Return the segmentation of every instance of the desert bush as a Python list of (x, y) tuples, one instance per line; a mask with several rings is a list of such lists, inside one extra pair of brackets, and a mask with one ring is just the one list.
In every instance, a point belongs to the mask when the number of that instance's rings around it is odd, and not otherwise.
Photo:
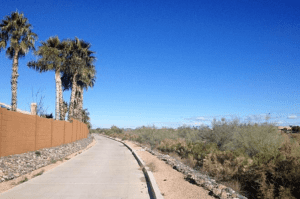
[(235, 129), (234, 134), (234, 141), (232, 144), (237, 148), (244, 148), (246, 153), (251, 157), (252, 157), (259, 153), (271, 155), (269, 156), (277, 156), (279, 152), (278, 150), (282, 143), (282, 137), (275, 126), (274, 125), (266, 124), (262, 124), (260, 125), (253, 125), (241, 126)]
[(163, 152), (172, 153), (177, 153), (179, 157), (185, 161), (185, 162), (189, 162), (189, 165), (195, 168), (196, 167), (202, 167), (203, 163), (203, 160), (207, 154), (217, 151), (218, 151), (218, 146), (214, 143), (206, 143), (202, 141), (192, 142), (188, 142), (181, 138), (176, 139), (178, 140), (167, 139), (163, 140), (157, 148)]
[(132, 140), (135, 141), (148, 145), (150, 145), (152, 149), (153, 148), (157, 148), (163, 140), (168, 139), (173, 139), (175, 140), (179, 137), (174, 129), (158, 129), (154, 127), (156, 126), (151, 127), (147, 127), (143, 126), (134, 130), (130, 130), (126, 132), (131, 135), (136, 135), (136, 137)]
[(298, 141), (296, 142), (300, 143), (300, 134), (298, 133), (296, 134), (292, 134), (290, 135), (292, 139), (293, 140)]
[(115, 134), (113, 133), (117, 134), (121, 134), (123, 132), (122, 129), (118, 128), (118, 127), (113, 125), (110, 129), (108, 133), (111, 134)]
[(162, 141), (161, 142), (158, 146), (157, 149), (158, 149), (163, 152), (169, 152), (167, 153), (175, 152), (177, 149), (178, 145), (180, 142), (180, 140), (179, 139), (175, 140), (166, 138), (167, 139), (165, 139)]
[(176, 132), (177, 134), (177, 138), (183, 138), (187, 141), (191, 142), (199, 140), (203, 140), (204, 139), (203, 134), (208, 133), (209, 133), (212, 131), (207, 127), (193, 128), (185, 126), (182, 126), (178, 128)]
[(246, 196), (249, 198), (296, 198), (300, 195), (300, 191), (298, 188), (300, 185), (300, 151), (299, 144), (293, 140), (287, 135), (283, 135), (284, 141), (282, 145), (279, 149), (279, 153), (277, 156), (273, 156), (267, 153), (258, 153), (254, 158), (254, 163), (250, 167), (248, 171), (244, 172), (237, 173), (236, 175), (240, 180), (241, 185), (243, 186), (242, 189), (250, 195)]
[(212, 143), (216, 143), (219, 149), (223, 151), (229, 149), (230, 145), (234, 140), (234, 132), (237, 127), (238, 127), (239, 123), (239, 121), (238, 120), (234, 120), (230, 122), (226, 121), (226, 119), (222, 119), (221, 121), (217, 121), (214, 119), (212, 123), (212, 128), (214, 128), (210, 131), (206, 129), (201, 129), (201, 138), (206, 141)]
[(217, 179), (223, 181), (228, 181), (232, 180), (235, 175), (239, 172), (243, 172), (244, 171), (251, 165), (253, 161), (245, 154), (240, 152), (240, 151), (235, 152), (229, 151), (217, 151), (217, 150), (212, 153), (208, 154), (207, 154), (203, 162), (203, 169), (209, 173), (213, 177), (217, 176)]
[(300, 132), (300, 126), (292, 126), (292, 132), (295, 133)]
[(195, 168), (197, 165), (197, 160), (195, 160), (193, 155), (192, 154), (188, 154), (188, 156), (186, 158), (182, 159), (182, 162), (186, 165), (187, 165), (192, 168)]
[(203, 160), (206, 158), (207, 154), (214, 153), (216, 151), (218, 151), (218, 147), (216, 143), (206, 143), (198, 141), (198, 142), (193, 143), (189, 143), (189, 145), (192, 145), (191, 154), (192, 154), (194, 159), (198, 161), (197, 162), (196, 166), (201, 167), (203, 166)]

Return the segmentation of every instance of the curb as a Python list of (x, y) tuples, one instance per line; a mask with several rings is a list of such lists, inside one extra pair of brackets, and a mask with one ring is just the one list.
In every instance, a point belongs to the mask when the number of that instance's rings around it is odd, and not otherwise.
[(150, 171), (148, 167), (146, 167), (144, 162), (142, 160), (136, 153), (133, 149), (132, 149), (126, 144), (122, 141), (116, 139), (102, 134), (97, 134), (99, 135), (113, 140), (117, 141), (121, 143), (125, 146), (130, 150), (140, 166), (142, 167), (142, 170), (145, 176), (148, 186), (149, 186), (148, 189), (151, 193), (149, 193), (150, 197), (154, 199), (164, 199), (164, 198), (161, 193), (159, 189), (155, 179), (152, 172)]

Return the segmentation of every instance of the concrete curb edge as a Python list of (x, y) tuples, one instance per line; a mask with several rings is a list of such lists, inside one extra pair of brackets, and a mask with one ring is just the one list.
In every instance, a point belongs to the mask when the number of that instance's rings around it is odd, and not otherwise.
[(153, 195), (154, 199), (164, 199), (164, 198), (161, 193), (159, 189), (155, 179), (152, 172), (149, 169), (142, 160), (136, 153), (133, 149), (130, 148), (127, 144), (122, 141), (116, 139), (102, 134), (98, 134), (98, 135), (106, 137), (113, 140), (117, 141), (121, 143), (125, 146), (130, 150), (140, 166), (141, 166), (146, 179), (149, 183), (151, 192), (152, 192), (152, 197)]

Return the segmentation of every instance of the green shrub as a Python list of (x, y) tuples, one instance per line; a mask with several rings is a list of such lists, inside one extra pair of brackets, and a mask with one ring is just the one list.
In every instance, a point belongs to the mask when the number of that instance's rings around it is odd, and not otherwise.
[(261, 124), (263, 125), (254, 125), (242, 126), (235, 129), (234, 134), (234, 140), (233, 144), (238, 148), (244, 148), (246, 153), (251, 157), (253, 157), (257, 154), (259, 153), (266, 154), (265, 156), (277, 156), (279, 152), (278, 150), (279, 148), (282, 144), (283, 139), (281, 135), (275, 126), (266, 124)]
[(44, 170), (43, 170), (38, 173), (32, 176), (35, 177), (42, 175), (44, 172)]
[(244, 172), (237, 173), (236, 176), (239, 180), (242, 186), (242, 189), (249, 194), (248, 198), (296, 198), (300, 195), (300, 191), (298, 187), (300, 186), (300, 151), (299, 144), (291, 139), (287, 135), (283, 135), (284, 141), (282, 145), (279, 150), (279, 154), (273, 156), (268, 153), (259, 153), (254, 156), (254, 163), (250, 167), (248, 171)]
[(122, 134), (121, 133), (123, 132), (122, 129), (118, 128), (118, 127), (113, 125), (110, 129), (110, 133)]
[(18, 182), (18, 184), (24, 183), (24, 182), (28, 181), (28, 178), (26, 176), (24, 179)]
[(239, 124), (238, 120), (235, 120), (231, 122), (228, 122), (224, 119), (221, 120), (223, 121), (217, 121), (214, 119), (212, 123), (212, 126), (213, 130), (211, 131), (205, 130), (204, 132), (202, 129), (202, 138), (208, 142), (212, 143), (216, 143), (219, 149), (223, 151), (224, 151), (230, 148), (231, 143), (234, 141), (234, 132), (236, 128), (237, 128)]

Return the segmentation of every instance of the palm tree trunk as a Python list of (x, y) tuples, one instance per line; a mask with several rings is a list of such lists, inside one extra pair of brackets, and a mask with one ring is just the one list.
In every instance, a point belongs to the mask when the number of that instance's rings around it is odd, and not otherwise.
[(68, 104), (67, 106), (66, 102), (63, 102), (62, 106), (63, 108), (62, 107), (63, 111), (61, 112), (61, 116), (62, 120), (65, 120), (66, 113), (68, 112)]
[(77, 85), (76, 89), (74, 103), (74, 112), (73, 113), (74, 119), (77, 119), (78, 121), (78, 104), (79, 92), (78, 87)]
[(60, 71), (58, 68), (55, 72), (55, 76), (56, 88), (56, 102), (55, 115), (55, 119), (58, 120), (59, 120), (60, 116), (59, 114), (60, 110), (60, 88), (61, 82), (60, 75)]
[(12, 70), (11, 87), (12, 93), (11, 110), (13, 111), (17, 111), (17, 79), (19, 75), (18, 72), (18, 52), (20, 51), (16, 50), (15, 49), (15, 53), (13, 59), (13, 66)]
[(64, 115), (65, 117), (64, 110), (63, 97), (62, 84), (61, 79), (60, 77), (59, 90), (59, 104), (60, 116), (60, 120), (65, 120), (65, 119)]
[(82, 108), (83, 88), (79, 86), (77, 86), (77, 89), (75, 97), (76, 107), (74, 109), (74, 119), (76, 116), (76, 119), (79, 119), (77, 120), (82, 121)]
[(83, 105), (83, 87), (81, 87), (79, 88), (80, 92), (80, 95), (78, 108), (79, 116), (79, 121), (81, 121), (82, 123), (83, 119), (82, 113)]
[(75, 72), (73, 76), (72, 89), (70, 103), (69, 109), (68, 120), (71, 120), (72, 116), (73, 118), (74, 109), (74, 105), (75, 95), (77, 88), (76, 80), (77, 72)]

